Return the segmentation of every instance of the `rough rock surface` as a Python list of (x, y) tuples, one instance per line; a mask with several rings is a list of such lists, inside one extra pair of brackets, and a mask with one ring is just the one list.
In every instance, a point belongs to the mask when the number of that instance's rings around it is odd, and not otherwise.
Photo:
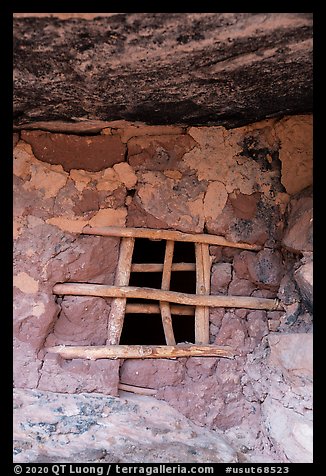
[[(312, 334), (302, 334), (271, 334), (268, 339), (271, 350), (269, 365), (275, 372), (274, 377), (271, 381), (269, 394), (262, 404), (262, 414), (271, 438), (280, 446), (289, 460), (296, 463), (311, 463), (313, 459), (313, 453), (312, 399), (312, 349), (313, 343)], [(281, 374), (284, 380), (283, 385), (272, 384), (279, 379)]]
[(288, 208), (288, 220), (287, 225), (282, 242), (283, 246), (290, 251), (295, 253), (310, 252), (313, 250), (313, 206), (312, 189), (309, 187), (293, 197)]
[(312, 310), (313, 302), (313, 262), (309, 262), (303, 265), (295, 271), (294, 276), (304, 300), (308, 307)]
[(152, 124), (211, 124), (235, 127), (271, 116), (312, 111), (312, 13), (122, 13), (101, 17), (65, 17), (44, 17), (14, 18), (14, 112), (17, 123), (39, 120), (101, 119), (105, 120), (124, 119)]
[(14, 461), (26, 463), (90, 462), (109, 463), (169, 463), (192, 462), (205, 463), (238, 462), (238, 455), (223, 436), (222, 432), (206, 430), (195, 425), (178, 412), (165, 403), (150, 397), (131, 396), (123, 392), (120, 399), (96, 394), (64, 395), (59, 393), (16, 389), (14, 393)]
[(250, 254), (248, 260), (248, 271), (251, 279), (254, 283), (259, 284), (263, 287), (267, 289), (277, 289), (279, 286), (284, 273), (282, 258), (280, 252), (268, 249), (260, 251), (257, 255)]
[(228, 286), (230, 284), (232, 277), (232, 267), (230, 263), (217, 263), (212, 266), (211, 275), (211, 294), (227, 294)]

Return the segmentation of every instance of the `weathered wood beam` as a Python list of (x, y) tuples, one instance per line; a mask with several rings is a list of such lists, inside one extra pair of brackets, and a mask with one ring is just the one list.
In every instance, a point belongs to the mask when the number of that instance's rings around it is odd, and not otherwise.
[[(113, 345), (119, 343), (123, 327), (126, 305), (126, 298), (122, 297), (116, 297), (112, 302), (108, 322), (108, 332), (107, 343)], [(116, 271), (115, 280), (115, 286), (124, 286), (129, 284), (133, 251), (135, 239), (133, 238), (123, 238), (121, 241), (120, 248), (119, 259)]]
[(118, 385), (118, 389), (121, 390), (137, 394), (144, 395), (152, 396), (156, 394), (157, 392), (157, 390), (149, 388), (134, 386), (128, 384), (120, 383)]
[(131, 358), (135, 359), (154, 358), (176, 358), (194, 356), (217, 357), (234, 358), (235, 352), (231, 347), (227, 346), (204, 345), (186, 344), (179, 344), (175, 346), (170, 346), (164, 345), (160, 346), (134, 345), (117, 345), (95, 346), (67, 346), (61, 345), (47, 348), (47, 352), (56, 353), (66, 359), (83, 358), (91, 360), (104, 359), (124, 359)]
[[(125, 312), (129, 314), (160, 314), (160, 306), (155, 304), (149, 304), (127, 303)], [(170, 305), (171, 314), (177, 315), (190, 316), (194, 316), (195, 312), (194, 306)]]
[(54, 284), (53, 293), (57, 295), (74, 295), (87, 296), (110, 297), (150, 299), (161, 301), (167, 301), (172, 303), (197, 306), (223, 307), (274, 310), (284, 310), (281, 302), (277, 299), (237, 296), (195, 295), (191, 294), (143, 287), (119, 286), (114, 286), (99, 284), (71, 283)]
[[(163, 264), (157, 263), (134, 263), (131, 267), (131, 271), (134, 272), (162, 272), (163, 270)], [(175, 271), (179, 272), (184, 271), (195, 271), (196, 269), (196, 264), (194, 263), (185, 263), (181, 262), (179, 263), (173, 263), (172, 266), (171, 271), (175, 272)]]
[[(208, 244), (202, 243), (195, 243), (196, 269), (196, 293), (199, 295), (209, 295), (210, 289), (210, 263), (209, 248)], [(198, 344), (209, 344), (209, 309), (204, 306), (197, 306), (195, 313), (195, 342)]]
[[(169, 302), (165, 301), (161, 301), (159, 303), (166, 342), (167, 345), (176, 345), (173, 329), (172, 320)], [(168, 240), (166, 243), (165, 254), (163, 268), (161, 290), (169, 290), (170, 288), (171, 271), (173, 258), (174, 248), (174, 241)]]
[(221, 236), (205, 234), (190, 234), (172, 230), (167, 230), (144, 228), (105, 227), (91, 227), (87, 225), (83, 228), (82, 233), (87, 234), (105, 236), (144, 238), (159, 240), (170, 240), (186, 242), (206, 243), (212, 245), (217, 245), (252, 250), (262, 250), (261, 246), (252, 244), (231, 242)]

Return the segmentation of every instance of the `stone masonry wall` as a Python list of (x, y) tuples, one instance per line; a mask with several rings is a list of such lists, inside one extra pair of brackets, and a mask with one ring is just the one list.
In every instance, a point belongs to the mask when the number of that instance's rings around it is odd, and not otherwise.
[[(117, 121), (102, 129), (84, 132), (69, 125), (69, 133), (65, 133), (65, 124), (57, 125), (56, 132), (45, 130), (22, 130), (14, 134), (14, 381), (16, 387), (72, 393), (95, 392), (117, 395), (119, 382), (157, 389), (157, 398), (165, 400), (197, 424), (221, 429), (238, 440), (248, 452), (252, 446), (285, 461), (310, 458), (311, 404), (311, 371), (306, 361), (294, 369), (290, 365), (293, 342), (309, 350), (312, 324), (312, 181), (311, 116), (294, 116), (269, 120), (232, 130), (216, 127), (148, 126)], [(66, 296), (62, 299), (52, 296), (52, 287), (56, 282), (74, 281), (112, 284), (119, 252), (119, 239), (80, 235), (86, 224), (93, 226), (117, 225), (172, 229), (193, 233), (205, 232), (225, 236), (228, 240), (259, 244), (264, 248), (258, 252), (210, 246), (212, 258), (211, 293), (281, 298), (286, 312), (272, 312), (237, 309), (210, 309), (210, 339), (212, 343), (232, 345), (240, 353), (234, 360), (207, 358), (150, 361), (127, 360), (119, 367), (119, 361), (101, 360), (92, 362), (79, 359), (68, 361), (46, 353), (43, 347), (59, 344), (101, 345), (105, 343), (110, 299)], [(283, 412), (296, 431), (289, 436), (287, 426), (280, 428), (274, 416)]]

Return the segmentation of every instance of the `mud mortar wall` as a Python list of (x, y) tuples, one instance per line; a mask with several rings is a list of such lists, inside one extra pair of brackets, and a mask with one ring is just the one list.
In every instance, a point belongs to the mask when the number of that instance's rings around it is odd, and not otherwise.
[[(71, 393), (94, 392), (118, 395), (118, 382), (157, 389), (157, 398), (165, 400), (197, 424), (220, 429), (242, 439), (247, 446), (254, 442), (264, 450), (275, 448), (283, 459), (310, 458), (311, 404), (311, 365), (310, 358), (312, 322), (312, 182), (311, 115), (301, 115), (268, 120), (232, 130), (216, 127), (147, 126), (143, 124), (118, 121), (95, 127), (61, 124), (17, 131), (14, 136), (14, 382), (16, 387)], [(149, 227), (197, 233), (205, 232), (225, 236), (228, 240), (260, 244), (263, 248), (259, 253), (211, 246), (210, 253), (213, 257), (210, 293), (281, 298), (286, 312), (253, 311), (242, 309), (210, 309), (210, 339), (212, 343), (233, 345), (240, 353), (234, 360), (203, 358), (151, 361), (127, 360), (123, 362), (100, 360), (94, 362), (79, 360), (66, 361), (44, 351), (45, 346), (60, 344), (100, 345), (105, 343), (110, 299), (75, 297), (55, 298), (51, 292), (56, 282), (71, 281), (112, 284), (119, 252), (119, 239), (79, 235), (85, 224)], [(295, 350), (299, 346), (307, 356), (299, 362)], [(274, 419), (282, 413), (286, 423), (281, 427)], [(287, 437), (291, 437), (292, 445), (283, 445)]]

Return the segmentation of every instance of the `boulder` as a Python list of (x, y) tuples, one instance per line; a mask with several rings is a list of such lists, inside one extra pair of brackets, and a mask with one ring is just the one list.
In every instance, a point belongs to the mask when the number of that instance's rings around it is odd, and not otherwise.
[(313, 251), (313, 201), (311, 188), (308, 189), (294, 197), (290, 203), (288, 209), (289, 211), (288, 224), (283, 237), (282, 243), (285, 248), (290, 251), (296, 253), (309, 252)]
[(291, 463), (313, 463), (313, 427), (311, 419), (299, 414), (290, 408), (284, 407), (280, 401), (267, 397), (262, 406), (262, 416), (265, 422), (271, 440), (281, 448)]
[(301, 333), (296, 334), (276, 333), (272, 333), (268, 336), (268, 340), (271, 352), (269, 358), (269, 365), (273, 367), (280, 368), (288, 374), (303, 375), (312, 378), (313, 370), (313, 336), (310, 332), (309, 334)]
[(304, 301), (310, 310), (312, 310), (313, 304), (313, 262), (311, 261), (305, 264), (304, 264), (294, 272), (294, 277)]
[(104, 396), (96, 393), (87, 393), (70, 395), (44, 391), (16, 389), (14, 393), (14, 463), (55, 463), (59, 462), (80, 463), (177, 463), (181, 461), (200, 463), (231, 463), (239, 461), (236, 452), (223, 436), (219, 430), (211, 431), (196, 425), (166, 403), (153, 398), (121, 392), (120, 398)]

